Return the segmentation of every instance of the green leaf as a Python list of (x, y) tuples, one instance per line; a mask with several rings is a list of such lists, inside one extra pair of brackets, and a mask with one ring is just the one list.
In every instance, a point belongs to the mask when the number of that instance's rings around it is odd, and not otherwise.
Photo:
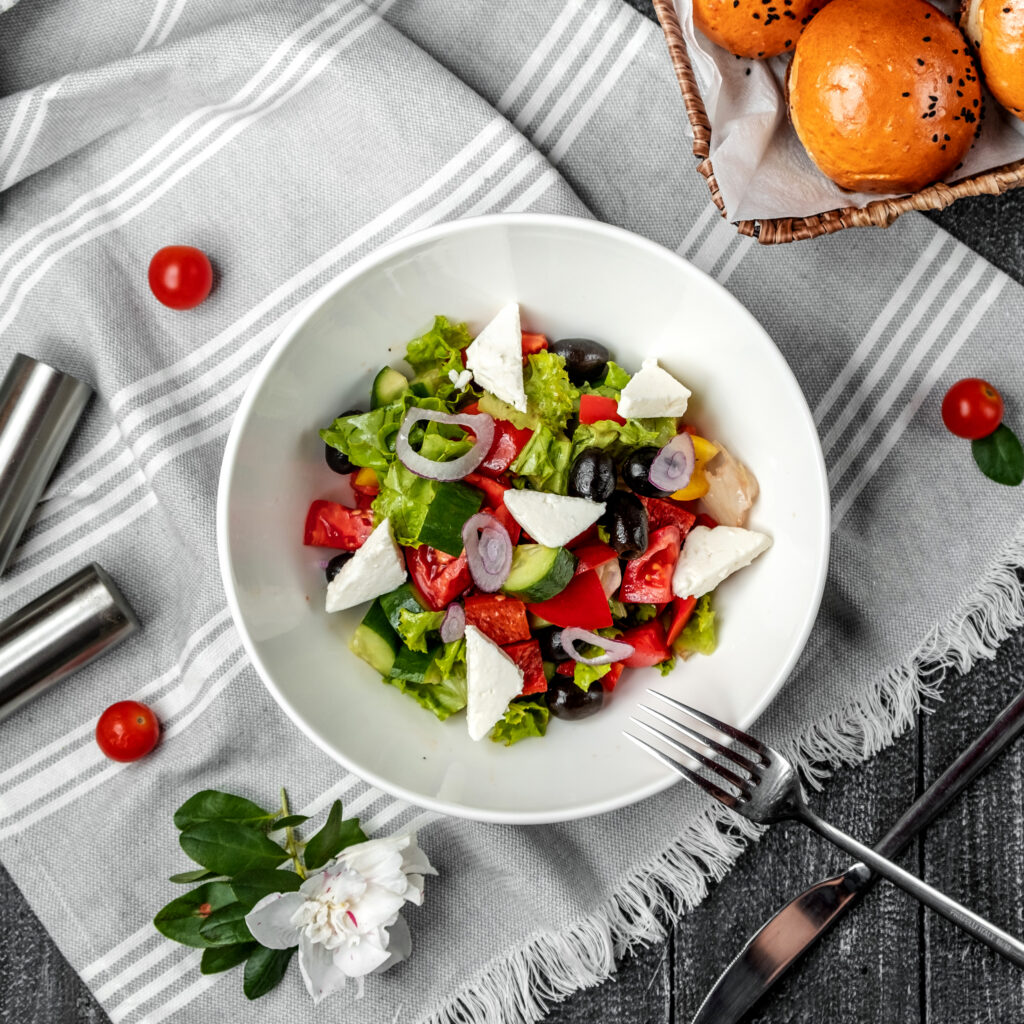
[(180, 831), (197, 822), (223, 820), (244, 823), (259, 823), (271, 820), (275, 816), (260, 808), (253, 802), (238, 796), (213, 790), (204, 790), (189, 798), (174, 814), (174, 824)]
[(562, 494), (566, 494), (569, 470), (571, 465), (571, 442), (561, 434), (555, 434), (545, 425), (541, 425), (532, 435), (511, 466), (513, 472), (526, 477), (533, 489)]
[(684, 658), (693, 653), (711, 655), (717, 647), (717, 632), (715, 622), (715, 614), (711, 602), (711, 594), (706, 594), (699, 599), (692, 616), (673, 645), (674, 652)]
[(257, 946), (245, 963), (243, 990), (247, 998), (251, 1000), (257, 999), (273, 989), (280, 982), (297, 947), (280, 950)]
[(977, 464), (983, 473), (995, 482), (1009, 486), (1018, 486), (1024, 479), (1024, 451), (1019, 440), (1010, 428), (1003, 424), (987, 437), (972, 441), (972, 453)]
[(289, 827), (295, 827), (303, 823), (308, 820), (308, 816), (300, 815), (290, 815), (281, 818), (273, 822), (269, 827), (269, 832), (277, 831)]
[(210, 871), (203, 869), (197, 869), (197, 870), (179, 873), (172, 876), (168, 879), (171, 883), (186, 884), (208, 880), (219, 876), (217, 872)]
[(203, 952), (200, 965), (200, 972), (205, 975), (223, 972), (245, 961), (259, 947), (257, 942), (246, 942), (240, 944), (207, 948)]
[(304, 861), (307, 869), (314, 870), (322, 866), (344, 849), (357, 843), (365, 842), (367, 838), (359, 826), (358, 819), (342, 820), (342, 804), (337, 799), (332, 806), (325, 825), (307, 842), (304, 853)]
[(214, 944), (200, 934), (200, 927), (212, 913), (234, 902), (235, 896), (231, 886), (223, 882), (209, 882), (172, 901), (160, 910), (154, 918), (154, 927), (168, 938), (188, 946), (204, 948)]
[(202, 821), (187, 827), (178, 838), (182, 848), (189, 857), (203, 866), (220, 874), (232, 876), (251, 868), (274, 868), (287, 858), (287, 852), (261, 832), (249, 826), (232, 821)]
[(254, 940), (244, 919), (250, 908), (236, 902), (211, 913), (200, 925), (198, 933), (213, 946), (225, 946)]
[(492, 741), (504, 743), (507, 747), (527, 737), (544, 737), (549, 719), (549, 709), (542, 700), (532, 698), (524, 700), (514, 700), (508, 707), (502, 719), (496, 723), (490, 734)]
[(293, 871), (285, 869), (279, 870), (262, 870), (258, 869), (243, 872), (235, 876), (230, 883), (235, 895), (240, 903), (250, 909), (268, 894), (297, 891), (301, 884), (301, 878)]
[(413, 651), (426, 653), (428, 648), (426, 637), (428, 633), (439, 630), (445, 615), (442, 611), (435, 612), (429, 611), (413, 612), (405, 608), (401, 608), (398, 613), (399, 617), (398, 631), (407, 647)]

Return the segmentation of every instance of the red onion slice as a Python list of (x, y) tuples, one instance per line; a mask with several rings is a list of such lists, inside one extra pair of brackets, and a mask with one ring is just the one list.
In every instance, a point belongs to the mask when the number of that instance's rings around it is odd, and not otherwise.
[[(417, 475), (428, 479), (446, 482), (460, 480), (479, 466), (486, 456), (493, 442), (495, 429), (493, 418), (485, 413), (475, 414), (446, 413), (439, 411), (412, 407), (407, 411), (396, 439), (396, 453), (401, 462), (411, 471)], [(412, 449), (409, 438), (412, 427), (423, 420), (464, 427), (475, 435), (476, 440), (471, 450), (458, 458), (447, 462), (439, 462), (428, 459)]]
[(507, 529), (487, 512), (480, 512), (470, 518), (463, 526), (462, 533), (471, 577), (479, 590), (490, 593), (496, 592), (509, 576), (512, 560), (513, 546)]
[(648, 478), (651, 484), (663, 491), (672, 492), (685, 488), (689, 483), (695, 467), (695, 451), (691, 437), (685, 433), (680, 433), (667, 443), (653, 460), (649, 471)]
[[(632, 645), (604, 637), (592, 632), (576, 627), (564, 628), (561, 633), (561, 645), (573, 660), (585, 665), (596, 666), (605, 665), (624, 660), (635, 652)], [(592, 658), (581, 655), (575, 647), (579, 641), (604, 649), (604, 653)]]
[(464, 607), (456, 601), (448, 606), (440, 627), (440, 637), (445, 644), (461, 639), (465, 632), (466, 620)]

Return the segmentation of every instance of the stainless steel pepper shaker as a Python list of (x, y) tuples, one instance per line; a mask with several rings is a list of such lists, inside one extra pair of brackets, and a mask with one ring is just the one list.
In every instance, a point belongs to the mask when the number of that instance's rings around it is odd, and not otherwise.
[(0, 623), (0, 720), (136, 631), (139, 623), (131, 607), (107, 573), (98, 564), (92, 563)]
[(15, 357), (0, 385), (0, 576), (4, 570), (92, 392), (89, 385), (19, 352)]

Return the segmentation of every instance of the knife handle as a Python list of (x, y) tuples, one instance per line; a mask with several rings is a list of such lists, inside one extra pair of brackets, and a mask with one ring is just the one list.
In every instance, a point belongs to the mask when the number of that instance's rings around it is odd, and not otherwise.
[(993, 721), (979, 738), (954, 761), (896, 823), (875, 847), (876, 852), (885, 858), (892, 858), (902, 850), (918, 832), (924, 828), (983, 771), (1000, 752), (1024, 731), (1024, 691), (1022, 691)]

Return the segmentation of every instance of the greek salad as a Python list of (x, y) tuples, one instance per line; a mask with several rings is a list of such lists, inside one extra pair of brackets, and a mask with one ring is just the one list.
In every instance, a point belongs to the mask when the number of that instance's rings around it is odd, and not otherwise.
[(633, 375), (614, 362), (604, 344), (583, 337), (557, 340), (522, 330), (518, 305), (512, 302), (473, 338), (466, 325), (438, 316), (428, 332), (408, 343), (405, 360), (411, 373), (384, 366), (373, 380), (368, 409), (349, 410), (320, 432), (330, 470), (348, 477), (351, 501), (313, 500), (305, 522), (304, 544), (338, 550), (325, 567), (327, 612), (366, 606), (349, 646), (384, 679), (442, 720), (465, 709), (469, 736), (508, 744), (545, 733), (550, 715), (572, 721), (599, 712), (630, 668), (655, 666), (667, 675), (681, 658), (714, 652), (717, 641), (713, 589), (768, 548), (771, 538), (745, 526), (759, 489), (752, 473), (719, 444), (702, 436), (686, 418), (690, 391), (651, 358)]

